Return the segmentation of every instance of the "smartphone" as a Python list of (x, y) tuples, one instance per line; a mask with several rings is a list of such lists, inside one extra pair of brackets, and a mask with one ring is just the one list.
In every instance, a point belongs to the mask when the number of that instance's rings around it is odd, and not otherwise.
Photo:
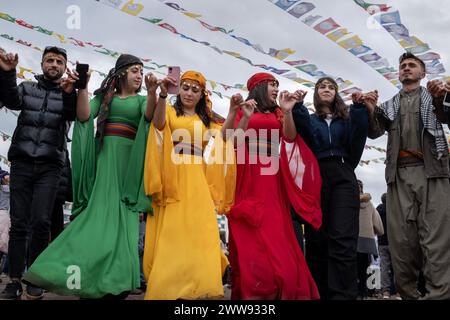
[(75, 82), (75, 88), (80, 89), (85, 89), (87, 84), (87, 74), (89, 69), (89, 65), (87, 64), (77, 64), (76, 69), (79, 78), (80, 79)]
[(450, 92), (446, 92), (444, 100), (444, 106), (449, 107), (450, 107)]
[(171, 77), (175, 79), (177, 83), (176, 82), (176, 86), (172, 85), (169, 85), (168, 89), (168, 93), (171, 94), (176, 94), (176, 96), (179, 92), (180, 82), (180, 67), (176, 66), (169, 66), (168, 69), (168, 77)]

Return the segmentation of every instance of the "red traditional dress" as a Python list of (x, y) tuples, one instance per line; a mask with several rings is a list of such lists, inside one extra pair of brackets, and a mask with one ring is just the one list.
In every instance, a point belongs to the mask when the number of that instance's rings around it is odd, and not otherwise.
[[(232, 273), (232, 299), (319, 299), (319, 294), (295, 235), (290, 213), (290, 205), (308, 223), (318, 230), (322, 217), (320, 205), (320, 197), (321, 181), (319, 167), (313, 154), (299, 136), (292, 142), (285, 142), (282, 138), (282, 125), (275, 113), (254, 113), (250, 119), (246, 134), (246, 142), (237, 146), (237, 176), (235, 202), (228, 216), (230, 229), (230, 258)], [(244, 145), (245, 162), (240, 159), (239, 150)], [(272, 152), (264, 153), (264, 144), (269, 149), (273, 145)], [(241, 111), (236, 118), (236, 126), (242, 116)]]

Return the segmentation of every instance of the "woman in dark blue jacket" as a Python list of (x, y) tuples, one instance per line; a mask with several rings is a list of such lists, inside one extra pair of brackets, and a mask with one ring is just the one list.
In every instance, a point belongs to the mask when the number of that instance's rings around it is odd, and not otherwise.
[(365, 144), (368, 132), (368, 113), (362, 101), (363, 94), (359, 93), (353, 95), (354, 104), (349, 108), (338, 94), (338, 86), (332, 78), (325, 77), (319, 80), (315, 86), (314, 97), (314, 104), (316, 112), (310, 115), (302, 101), (305, 93), (297, 91), (298, 102), (293, 110), (294, 121), (298, 131), (318, 159), (323, 183), (321, 199), (323, 218), (323, 225), (317, 232), (305, 225), (306, 251), (306, 258), (314, 279), (318, 287), (322, 299), (357, 299), (357, 277), (356, 254), (359, 226), (359, 192), (356, 177), (354, 171), (360, 160)]

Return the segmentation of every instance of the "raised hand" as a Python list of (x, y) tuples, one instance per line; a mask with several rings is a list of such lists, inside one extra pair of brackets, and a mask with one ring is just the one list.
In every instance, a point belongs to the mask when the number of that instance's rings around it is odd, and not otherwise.
[(79, 79), (78, 76), (78, 75), (74, 69), (73, 73), (69, 68), (67, 68), (66, 73), (67, 73), (67, 77), (61, 79), (60, 85), (64, 92), (69, 93), (69, 94), (73, 91), (75, 82)]
[(147, 89), (148, 92), (156, 92), (157, 88), (158, 88), (159, 84), (158, 80), (155, 75), (150, 72), (146, 74), (144, 79), (145, 81), (145, 85)]
[(307, 91), (300, 90), (296, 90), (294, 93), (294, 98), (295, 98), (297, 103), (301, 103), (303, 102), (306, 95), (307, 95)]
[(367, 110), (368, 110), (369, 113), (373, 113), (377, 105), (378, 97), (378, 92), (379, 91), (375, 90), (368, 93), (364, 94), (362, 98)]
[(354, 104), (359, 103), (363, 103), (363, 100), (364, 96), (362, 92), (354, 92), (352, 95), (352, 100)]
[(240, 104), (241, 110), (243, 114), (243, 117), (245, 117), (249, 119), (254, 112), (255, 108), (257, 107), (257, 103), (255, 100), (251, 99), (252, 100), (245, 101)]
[(235, 114), (239, 109), (243, 103), (245, 101), (240, 93), (237, 93), (232, 96), (230, 100), (230, 106), (229, 113)]
[(427, 89), (433, 97), (434, 98), (441, 98), (445, 95), (446, 89), (445, 91), (445, 86), (443, 82), (439, 80), (432, 80), (427, 83)]
[(158, 84), (160, 88), (160, 94), (165, 95), (163, 96), (167, 95), (169, 85), (177, 86), (177, 80), (172, 77), (167, 77), (161, 80), (158, 80)]
[(4, 71), (9, 71), (13, 70), (17, 67), (19, 59), (17, 52), (16, 54), (15, 54), (3, 52), (0, 52), (0, 69), (2, 69)]
[(288, 112), (292, 110), (294, 106), (298, 101), (299, 98), (303, 99), (304, 95), (302, 98), (299, 94), (294, 94), (290, 93), (287, 91), (282, 91), (280, 94), (280, 100), (279, 98), (280, 107), (284, 112)]
[(68, 93), (69, 94), (74, 90), (74, 86), (76, 81), (79, 80), (79, 75), (77, 71), (76, 70), (72, 70), (72, 71), (68, 68), (67, 67), (66, 74), (67, 72), (67, 77), (61, 79), (60, 85), (64, 92)]
[(450, 80), (446, 80), (448, 81), (446, 82), (444, 88), (446, 91), (446, 92), (450, 92)]

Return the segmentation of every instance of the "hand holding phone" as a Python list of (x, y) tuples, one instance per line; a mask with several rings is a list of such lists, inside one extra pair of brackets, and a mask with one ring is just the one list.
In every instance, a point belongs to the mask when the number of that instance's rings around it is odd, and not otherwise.
[(78, 79), (75, 83), (75, 88), (80, 89), (85, 89), (87, 85), (87, 74), (89, 70), (89, 64), (77, 64), (76, 67), (76, 71), (78, 74), (79, 81)]
[(447, 91), (444, 98), (444, 106), (449, 107), (450, 107), (450, 92)]
[(168, 93), (171, 94), (177, 94), (179, 93), (180, 83), (180, 67), (178, 66), (169, 66), (168, 69), (168, 77), (170, 77), (176, 80), (176, 86), (171, 84), (168, 87)]

